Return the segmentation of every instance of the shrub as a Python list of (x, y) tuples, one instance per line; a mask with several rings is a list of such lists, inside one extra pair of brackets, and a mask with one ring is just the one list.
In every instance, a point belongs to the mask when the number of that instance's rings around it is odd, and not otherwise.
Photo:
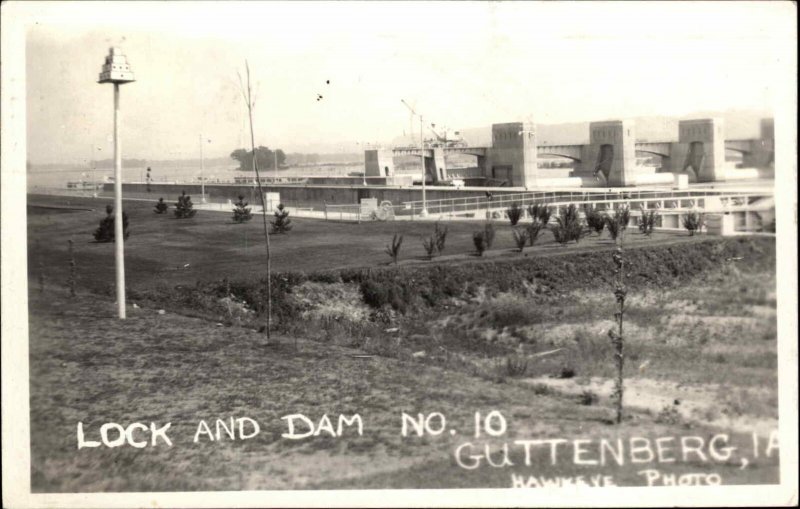
[(410, 302), (410, 295), (409, 287), (392, 280), (368, 278), (360, 283), (360, 289), (364, 302), (368, 305), (376, 309), (380, 309), (386, 306), (390, 306), (401, 313), (405, 312)]
[(272, 227), (271, 232), (275, 234), (281, 234), (289, 232), (292, 228), (291, 221), (289, 218), (289, 212), (285, 209), (284, 205), (280, 203), (274, 213), (274, 220), (270, 221)]
[(569, 379), (575, 377), (576, 373), (574, 368), (570, 366), (566, 365), (560, 368), (559, 372), (556, 377), (560, 379)]
[(538, 221), (545, 228), (548, 224), (551, 216), (551, 210), (549, 206), (545, 204), (534, 203), (528, 207), (528, 212), (533, 221)]
[(586, 223), (588, 227), (599, 235), (601, 235), (606, 223), (604, 215), (599, 212), (595, 209), (584, 205)]
[[(106, 205), (106, 217), (101, 220), (99, 226), (94, 233), (94, 237), (97, 243), (115, 242), (115, 216), (113, 213), (113, 205)], [(128, 225), (129, 223), (127, 213), (123, 212), (122, 216), (123, 228), (123, 238), (127, 239), (130, 233), (128, 229)]]
[(619, 218), (620, 227), (623, 232), (628, 228), (630, 221), (630, 211), (628, 206), (621, 206), (615, 210), (614, 214)]
[(606, 227), (611, 237), (615, 241), (623, 235), (626, 228), (627, 228), (630, 217), (630, 213), (628, 207), (620, 207), (614, 211), (613, 215), (607, 215), (605, 218)]
[(391, 244), (386, 246), (385, 251), (392, 259), (395, 265), (397, 265), (398, 259), (399, 254), (403, 239), (403, 235), (394, 234)]
[(487, 249), (491, 249), (492, 247), (495, 236), (495, 230), (493, 225), (491, 222), (487, 222), (484, 228), (484, 241)]
[(570, 204), (563, 213), (556, 218), (556, 225), (550, 228), (557, 242), (563, 245), (574, 239), (577, 243), (584, 234), (583, 226), (577, 208), (574, 204)]
[(598, 398), (597, 394), (590, 390), (585, 390), (578, 396), (578, 400), (581, 405), (589, 406), (593, 405), (598, 402)]
[(234, 204), (235, 208), (233, 210), (233, 218), (234, 222), (239, 223), (243, 223), (251, 220), (252, 216), (251, 209), (246, 201), (244, 201), (244, 195), (238, 195), (238, 201)]
[(485, 231), (478, 231), (473, 233), (473, 242), (479, 257), (480, 255), (481, 257), (486, 249)]
[(514, 228), (512, 232), (513, 232), (514, 241), (520, 253), (522, 253), (527, 242), (527, 233), (525, 229), (521, 228)]
[(154, 210), (155, 213), (160, 214), (164, 214), (168, 210), (168, 206), (164, 201), (163, 197), (161, 197), (156, 204)]
[(638, 226), (641, 233), (649, 237), (652, 233), (656, 224), (657, 220), (659, 216), (658, 212), (654, 209), (648, 210), (643, 209), (640, 217)]
[(535, 220), (526, 226), (527, 240), (529, 246), (533, 246), (538, 238), (541, 231), (544, 227), (539, 221)]
[(432, 235), (428, 237), (422, 237), (422, 243), (425, 250), (427, 254), (429, 259), (432, 259), (436, 255), (437, 251), (436, 235)]
[(703, 222), (703, 216), (695, 211), (690, 211), (683, 219), (683, 224), (684, 228), (688, 231), (690, 236), (694, 236), (696, 232), (701, 229)]
[(523, 210), (517, 203), (513, 203), (510, 207), (506, 209), (506, 215), (510, 222), (511, 226), (516, 226), (518, 223), (522, 216)]
[(606, 216), (605, 219), (607, 229), (612, 240), (616, 240), (621, 234), (621, 229), (619, 224), (615, 217), (610, 216)]
[(436, 249), (440, 254), (444, 251), (445, 247), (446, 239), (448, 231), (447, 227), (441, 228), (438, 222), (434, 226), (434, 235), (436, 242)]
[(501, 364), (502, 368), (501, 374), (510, 377), (521, 377), (526, 374), (528, 366), (528, 360), (522, 357), (508, 356), (503, 364)]
[(177, 200), (175, 211), (174, 211), (176, 218), (180, 219), (193, 217), (197, 211), (193, 207), (190, 196), (186, 195), (185, 191), (182, 191), (182, 195), (178, 197), (178, 202)]

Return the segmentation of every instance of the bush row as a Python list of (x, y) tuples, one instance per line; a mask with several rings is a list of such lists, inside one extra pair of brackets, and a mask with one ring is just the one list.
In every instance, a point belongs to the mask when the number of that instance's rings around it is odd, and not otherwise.
[[(284, 327), (299, 318), (301, 312), (289, 297), (295, 287), (306, 281), (329, 283), (353, 283), (359, 286), (364, 303), (376, 309), (390, 307), (400, 313), (446, 304), (450, 298), (468, 298), (484, 290), (488, 296), (503, 292), (522, 291), (534, 284), (537, 293), (554, 296), (583, 288), (612, 286), (613, 273), (609, 253), (605, 250), (554, 256), (465, 263), (345, 269), (307, 273), (286, 271), (272, 276), (273, 317), (278, 327)], [(749, 267), (758, 269), (774, 267), (775, 253), (774, 239), (748, 237), (731, 239), (712, 239), (688, 243), (633, 248), (626, 251), (627, 284), (631, 287), (660, 287), (685, 281), (734, 259), (740, 268)], [(266, 312), (266, 279), (261, 280), (200, 282), (194, 287), (163, 288), (134, 295), (183, 313), (222, 320), (213, 304), (219, 299), (232, 295), (260, 315)]]

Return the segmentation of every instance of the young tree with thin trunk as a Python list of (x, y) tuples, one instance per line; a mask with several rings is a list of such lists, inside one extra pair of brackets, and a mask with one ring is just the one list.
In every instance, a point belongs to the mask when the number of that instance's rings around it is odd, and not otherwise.
[[(267, 275), (267, 323), (265, 328), (268, 344), (270, 340), (271, 318), (272, 305), (271, 296), (271, 260), (270, 239), (267, 224), (268, 224), (267, 213), (264, 198), (264, 192), (262, 186), (256, 157), (252, 157), (252, 164), (255, 173), (262, 209), (263, 233), (265, 241), (266, 253)], [(251, 146), (254, 155), (255, 153), (255, 145), (253, 121), (253, 110), (255, 106), (255, 100), (253, 99), (250, 78), (249, 64), (246, 59), (245, 63), (246, 71), (246, 87), (241, 75), (242, 74), (238, 74), (241, 91), (242, 95), (247, 107), (249, 120), (251, 139)]]
[(623, 406), (624, 380), (623, 376), (624, 362), (624, 349), (623, 326), (627, 289), (625, 282), (625, 271), (624, 254), (620, 238), (612, 255), (612, 259), (614, 263), (615, 283), (614, 293), (617, 309), (614, 315), (616, 323), (616, 329), (610, 329), (608, 333), (613, 347), (616, 370), (616, 375), (612, 397), (615, 404), (616, 415), (615, 420), (617, 424), (621, 423), (623, 416)]

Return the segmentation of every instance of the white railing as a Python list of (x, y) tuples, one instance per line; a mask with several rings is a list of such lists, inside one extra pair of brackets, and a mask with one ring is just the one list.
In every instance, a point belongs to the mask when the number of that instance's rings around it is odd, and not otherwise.
[[(523, 208), (535, 203), (555, 205), (582, 204), (598, 204), (627, 203), (639, 201), (659, 201), (673, 199), (696, 199), (708, 196), (745, 196), (753, 193), (745, 191), (717, 190), (704, 189), (700, 190), (674, 191), (670, 190), (591, 190), (579, 191), (573, 190), (532, 192), (500, 194), (488, 196), (476, 196), (435, 200), (429, 200), (424, 204), (429, 216), (451, 216), (473, 214), (480, 212), (493, 211), (507, 208), (516, 203)], [(395, 209), (398, 215), (409, 215), (413, 217), (420, 217), (423, 207), (423, 201), (410, 201)], [(764, 196), (764, 192), (758, 192), (758, 196)]]

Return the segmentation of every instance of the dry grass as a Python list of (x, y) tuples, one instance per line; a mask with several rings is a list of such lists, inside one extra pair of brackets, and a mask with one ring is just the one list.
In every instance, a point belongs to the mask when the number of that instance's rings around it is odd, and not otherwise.
[[(621, 436), (671, 434), (686, 431), (656, 423), (650, 415), (633, 413), (630, 421), (617, 428), (604, 423), (610, 411), (601, 405), (584, 406), (541, 387), (494, 382), (453, 369), (442, 369), (410, 357), (355, 359), (353, 349), (302, 340), (296, 352), (290, 339), (281, 337), (275, 346), (264, 346), (263, 335), (235, 327), (219, 327), (210, 322), (145, 309), (133, 310), (124, 324), (113, 317), (113, 304), (86, 294), (72, 300), (59, 295), (31, 296), (31, 378), (32, 488), (34, 492), (181, 490), (293, 489), (323, 487), (504, 487), (509, 485), (509, 473), (486, 469), (468, 473), (452, 464), (453, 446), (468, 439), (472, 411), (499, 410), (511, 420), (506, 439), (554, 437), (603, 436), (620, 432)], [(79, 420), (95, 432), (102, 422), (152, 422), (172, 422), (173, 447), (76, 450), (75, 426)], [(281, 439), (283, 414), (303, 413), (317, 420), (324, 412), (330, 416), (359, 412), (364, 419), (366, 431), (364, 437), (320, 438), (295, 442)], [(261, 435), (249, 441), (191, 444), (197, 420), (249, 416), (262, 424)], [(458, 437), (400, 438), (399, 412), (443, 412), (459, 431)], [(774, 480), (778, 464), (766, 463), (756, 471), (740, 472), (733, 466), (720, 466), (728, 482), (752, 482), (754, 475)], [(612, 470), (619, 482), (640, 483), (632, 466)], [(575, 467), (564, 466), (554, 469), (540, 465), (550, 473), (575, 474)], [(675, 472), (698, 467), (680, 464)], [(423, 470), (436, 475), (421, 477)]]

